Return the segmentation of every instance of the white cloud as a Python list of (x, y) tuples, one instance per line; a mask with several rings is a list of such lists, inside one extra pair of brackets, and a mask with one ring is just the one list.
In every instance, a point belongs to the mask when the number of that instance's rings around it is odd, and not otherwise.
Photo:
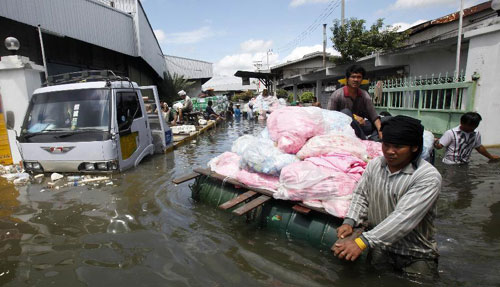
[[(256, 71), (256, 62), (261, 64), (261, 69), (267, 69), (267, 52), (265, 51), (252, 53), (244, 51), (243, 44), (251, 41), (256, 42), (256, 40), (250, 40), (242, 43), (242, 53), (238, 53), (231, 55), (227, 55), (220, 60), (214, 63), (214, 75), (233, 75), (237, 70)], [(322, 44), (317, 44), (319, 45), (296, 47), (290, 54), (283, 58), (278, 53), (269, 53), (269, 66), (271, 67), (283, 62), (299, 59), (305, 55), (310, 53), (322, 51)], [(326, 52), (334, 55), (338, 55), (340, 54), (328, 46)]]
[[(284, 58), (282, 62), (290, 61), (299, 59), (303, 57), (304, 55), (309, 54), (315, 52), (322, 52), (324, 47), (320, 44), (317, 45), (309, 46), (303, 46), (295, 48), (291, 53)], [(326, 52), (331, 54), (334, 55), (340, 55), (340, 53), (339, 53), (332, 48), (327, 46), (326, 51)]]
[[(257, 53), (242, 53), (230, 55), (225, 56), (220, 60), (214, 64), (214, 74), (219, 75), (233, 75), (238, 70), (254, 71), (256, 68), (255, 63), (261, 63), (261, 69), (267, 69), (267, 52), (259, 52)], [(272, 66), (276, 64), (278, 59), (278, 54), (269, 54), (269, 65)]]
[(197, 43), (203, 40), (211, 37), (215, 35), (210, 26), (205, 26), (196, 30), (184, 32), (178, 32), (165, 35), (165, 39), (164, 42), (170, 44), (192, 44)]
[(160, 29), (156, 29), (153, 31), (159, 43), (163, 43), (165, 40), (165, 36), (166, 38), (164, 31), (163, 31)]
[(458, 0), (397, 0), (394, 4), (390, 5), (390, 9), (393, 10), (411, 9), (418, 8), (422, 8), (432, 6), (445, 5), (456, 4)]
[(314, 3), (325, 3), (329, 1), (330, 0), (293, 0), (290, 2), (290, 6), (292, 7), (296, 7), (307, 4)]
[(418, 25), (422, 23), (427, 22), (427, 20), (420, 19), (412, 23), (399, 22), (391, 24), (390, 26), (394, 27), (399, 26), (398, 32), (401, 32), (406, 30), (414, 26)]
[(240, 44), (241, 50), (248, 53), (260, 52), (264, 52), (271, 48), (273, 43), (271, 40), (267, 41), (250, 39)]

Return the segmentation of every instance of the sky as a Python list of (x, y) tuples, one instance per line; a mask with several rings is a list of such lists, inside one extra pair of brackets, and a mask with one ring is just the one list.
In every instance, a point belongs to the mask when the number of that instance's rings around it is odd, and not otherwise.
[[(188, 0), (140, 0), (164, 54), (205, 61), (213, 63), (214, 76), (234, 75), (237, 70), (256, 70), (255, 64), (260, 63), (262, 69), (299, 58), (306, 54), (322, 50), (323, 34), (322, 24), (327, 24), (327, 52), (336, 54), (331, 41), (333, 21), (341, 17), (340, 0)], [(345, 18), (365, 19), (367, 28), (379, 18), (383, 18), (386, 25), (401, 26), (399, 30), (458, 11), (460, 7), (460, 0), (346, 0)], [(469, 7), (486, 1), (464, 0), (464, 7)]]

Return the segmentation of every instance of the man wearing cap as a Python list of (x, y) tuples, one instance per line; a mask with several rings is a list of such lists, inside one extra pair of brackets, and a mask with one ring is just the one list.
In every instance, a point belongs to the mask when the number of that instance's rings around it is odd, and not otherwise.
[(368, 92), (360, 88), (362, 81), (366, 74), (365, 68), (357, 65), (352, 65), (346, 69), (346, 86), (333, 92), (329, 100), (327, 107), (328, 110), (332, 110), (339, 111), (348, 115), (353, 118), (351, 125), (355, 132), (356, 136), (364, 140), (376, 134), (381, 139), (383, 135), (380, 131), (381, 126), (381, 122)]
[(178, 92), (178, 94), (184, 101), (183, 107), (180, 109), (178, 111), (180, 121), (183, 121), (183, 114), (191, 112), (193, 108), (193, 104), (190, 98), (186, 93), (184, 90), (182, 90)]
[[(341, 259), (352, 261), (356, 260), (365, 249), (369, 249), (368, 258), (375, 267), (390, 267), (410, 275), (436, 275), (438, 256), (437, 245), (434, 239), (435, 229), (433, 222), (437, 210), (436, 203), (441, 187), (441, 175), (432, 165), (419, 157), (423, 146), (423, 133), (424, 129), (419, 120), (404, 116), (396, 116), (382, 123), (383, 141), (382, 148), (384, 156), (370, 161), (354, 193), (350, 207), (344, 222), (337, 230), (338, 241), (334, 244), (334, 253)], [(365, 222), (369, 228), (355, 239), (343, 239), (353, 233), (353, 227), (356, 227)]]

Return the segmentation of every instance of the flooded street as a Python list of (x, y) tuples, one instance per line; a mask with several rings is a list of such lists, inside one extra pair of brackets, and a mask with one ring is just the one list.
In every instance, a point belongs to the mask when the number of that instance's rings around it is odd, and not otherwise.
[[(244, 134), (257, 134), (264, 128), (263, 124), (242, 121), (230, 123), (211, 131), (172, 153), (147, 158), (139, 167), (113, 177), (114, 185), (68, 187), (48, 190), (46, 182), (17, 188), (0, 178), (0, 285), (7, 286), (288, 286), (421, 286), (423, 282), (414, 282), (395, 273), (379, 274), (362, 262), (350, 264), (341, 262), (328, 251), (314, 248), (303, 242), (296, 242), (253, 227), (227, 213), (192, 200), (188, 182), (177, 186), (171, 183), (172, 179), (188, 173), (195, 167), (205, 166), (209, 159), (231, 148), (232, 141)], [(472, 165), (457, 167), (446, 167), (438, 159), (436, 165), (443, 175), (443, 187), (439, 202), (439, 214), (436, 220), (438, 244), (441, 256), (439, 261), (440, 279), (427, 285), (437, 286), (499, 286), (500, 275), (500, 164), (489, 164), (477, 152), (473, 152)], [(490, 149), (493, 154), (500, 154), (500, 149)]]

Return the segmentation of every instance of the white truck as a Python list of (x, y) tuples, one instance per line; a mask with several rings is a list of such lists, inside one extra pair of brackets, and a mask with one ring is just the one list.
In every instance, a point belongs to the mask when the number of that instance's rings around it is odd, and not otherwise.
[[(77, 172), (102, 173), (122, 171), (138, 165), (143, 158), (156, 152), (163, 153), (172, 143), (172, 134), (162, 115), (156, 86), (141, 87), (125, 78), (119, 77), (110, 71), (86, 71), (56, 76), (51, 79), (55, 84), (34, 90), (17, 142), (22, 157), (25, 170), (32, 172)], [(141, 91), (151, 90), (154, 98), (144, 100)], [(145, 109), (147, 104), (158, 107), (157, 111)]]

